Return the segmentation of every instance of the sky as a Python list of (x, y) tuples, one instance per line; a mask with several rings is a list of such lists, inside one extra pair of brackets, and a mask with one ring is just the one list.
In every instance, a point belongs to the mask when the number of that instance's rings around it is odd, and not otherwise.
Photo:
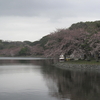
[(40, 39), (44, 36), (49, 34), (57, 30), (58, 29), (66, 28), (70, 27), (73, 23), (91, 21), (96, 21), (100, 19), (100, 0), (0, 0), (0, 38), (1, 40), (14, 41), (32, 41), (32, 42), (36, 41)]

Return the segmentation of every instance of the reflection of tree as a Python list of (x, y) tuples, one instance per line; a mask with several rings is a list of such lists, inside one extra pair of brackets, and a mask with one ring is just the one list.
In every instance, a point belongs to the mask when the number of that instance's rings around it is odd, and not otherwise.
[(99, 100), (100, 98), (100, 73), (86, 72), (67, 71), (59, 69), (52, 67), (46, 67), (43, 69), (44, 77), (45, 79), (48, 87), (50, 91), (50, 95), (51, 95), (60, 99), (63, 98), (63, 100), (67, 99), (65, 98), (70, 98), (72, 100)]
[(46, 65), (47, 65), (53, 62), (51, 61), (53, 60), (47, 59), (49, 60), (45, 59), (40, 60), (42, 59), (38, 60), (15, 60), (11, 59), (13, 60), (0, 60), (0, 65), (10, 65), (21, 64), (25, 64), (38, 65), (43, 65), (41, 66)]
[(13, 60), (0, 60), (0, 74), (4, 72), (9, 73), (15, 72), (13, 73), (17, 72), (16, 73), (22, 72), (25, 71), (23, 72), (30, 71), (38, 71), (36, 70), (41, 69), (41, 66), (45, 66), (49, 64), (49, 66), (51, 62), (50, 62), (48, 58), (48, 60), (44, 59), (40, 60), (41, 59), (37, 60), (36, 59), (34, 60), (15, 60), (11, 59)]

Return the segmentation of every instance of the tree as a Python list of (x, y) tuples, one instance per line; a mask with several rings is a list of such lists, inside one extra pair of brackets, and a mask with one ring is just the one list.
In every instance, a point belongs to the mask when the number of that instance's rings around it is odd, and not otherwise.
[(28, 47), (23, 47), (19, 52), (19, 56), (24, 56), (29, 55), (28, 51), (29, 51)]

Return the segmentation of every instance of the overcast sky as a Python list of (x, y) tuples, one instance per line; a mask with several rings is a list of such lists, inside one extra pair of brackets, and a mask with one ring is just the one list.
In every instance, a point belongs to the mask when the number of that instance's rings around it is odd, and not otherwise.
[(26, 41), (24, 40), (34, 41), (38, 40), (42, 37), (48, 34), (49, 34), (57, 29), (62, 28), (66, 28), (70, 27), (71, 24), (76, 23), (81, 21), (85, 22), (86, 21), (94, 21), (99, 20), (100, 16), (100, 0), (0, 0), (0, 39), (4, 40), (19, 41)]

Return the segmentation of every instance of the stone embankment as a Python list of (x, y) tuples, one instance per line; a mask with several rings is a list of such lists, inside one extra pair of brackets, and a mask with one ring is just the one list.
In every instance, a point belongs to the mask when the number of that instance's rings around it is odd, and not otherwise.
[(100, 65), (98, 64), (74, 64), (68, 63), (60, 62), (53, 65), (58, 68), (67, 70), (80, 71), (89, 71), (96, 72), (100, 72)]

